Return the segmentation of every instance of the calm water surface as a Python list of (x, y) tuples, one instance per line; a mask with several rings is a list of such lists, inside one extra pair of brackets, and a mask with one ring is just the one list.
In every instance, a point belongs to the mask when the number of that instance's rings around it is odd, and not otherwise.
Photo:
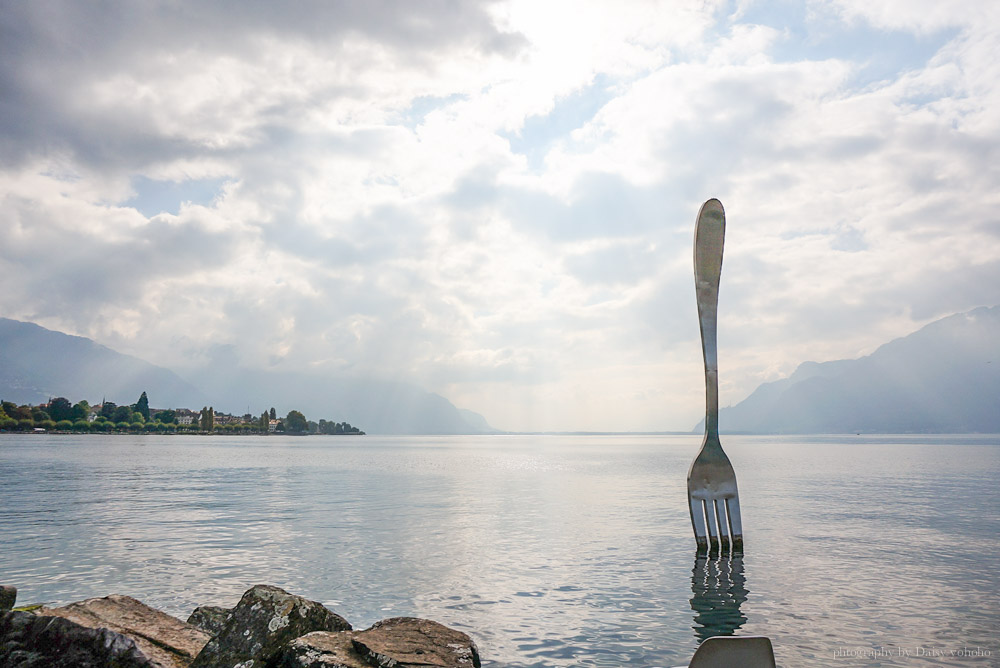
[(671, 666), (687, 662), (701, 638), (722, 633), (770, 635), (783, 666), (1000, 666), (1000, 437), (723, 437), (740, 482), (746, 541), (744, 558), (697, 560), (686, 507), (685, 474), (701, 440), (693, 436), (521, 436), (408, 438), (354, 437), (45, 436), (0, 434), (0, 583), (18, 585), (20, 602), (62, 603), (113, 593), (129, 594), (184, 619), (197, 604), (233, 605), (252, 584), (269, 583), (323, 602), (361, 629), (386, 616), (411, 615), (432, 618), (473, 635), (488, 666)]

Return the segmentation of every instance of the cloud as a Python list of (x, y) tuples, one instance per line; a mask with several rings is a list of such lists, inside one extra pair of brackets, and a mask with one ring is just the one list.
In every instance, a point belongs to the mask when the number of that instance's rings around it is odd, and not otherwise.
[(722, 404), (739, 401), (759, 383), (789, 372), (801, 361), (857, 356), (934, 318), (1000, 300), (998, 197), (995, 36), (992, 3), (970, 3), (950, 12), (901, 5), (892, 13), (866, 3), (790, 6), (675, 1), (644, 3), (392, 2), (301, 3), (280, 10), (271, 5), (5, 3), (0, 28), (0, 313), (94, 338), (117, 349), (181, 370), (210, 363), (222, 348), (240, 365), (389, 378), (419, 383), (507, 429), (688, 429), (703, 411), (699, 344), (691, 272), (692, 220), (702, 200), (721, 197), (729, 222), (720, 306)]
[[(415, 90), (434, 91), (434, 70), (443, 62), (440, 57), (460, 53), (472, 60), (515, 53), (524, 42), (517, 34), (498, 31), (484, 4), (433, 2), (418, 7), (404, 2), (301, 2), (293, 9), (276, 7), (265, 2), (201, 5), (190, 3), (85, 7), (68, 1), (26, 4), (6, 3), (1, 25), (3, 65), (0, 72), (5, 104), (0, 134), (6, 161), (20, 161), (43, 152), (66, 152), (83, 162), (102, 168), (142, 169), (165, 158), (189, 157), (255, 145), (262, 123), (314, 120), (329, 123), (377, 108), (371, 97), (387, 95), (389, 103), (406, 103)], [(398, 69), (398, 75), (387, 80), (369, 76), (374, 72)]]

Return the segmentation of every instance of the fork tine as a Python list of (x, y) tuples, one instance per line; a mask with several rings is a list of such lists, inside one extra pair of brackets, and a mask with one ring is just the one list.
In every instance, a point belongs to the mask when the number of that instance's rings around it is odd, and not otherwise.
[(733, 550), (742, 552), (743, 548), (743, 537), (740, 508), (738, 496), (726, 500), (729, 519), (730, 532), (732, 537), (732, 544)]
[(697, 550), (699, 553), (708, 551), (708, 541), (706, 531), (704, 507), (704, 503), (699, 499), (689, 498), (692, 521), (697, 543)]
[(726, 499), (719, 498), (711, 502), (711, 507), (716, 514), (719, 531), (720, 547), (722, 551), (728, 551), (730, 540), (731, 530), (728, 524), (726, 514)]
[(710, 545), (710, 548), (713, 552), (719, 548), (719, 537), (718, 528), (716, 520), (716, 515), (714, 511), (714, 503), (711, 499), (706, 501), (705, 516), (707, 521)]

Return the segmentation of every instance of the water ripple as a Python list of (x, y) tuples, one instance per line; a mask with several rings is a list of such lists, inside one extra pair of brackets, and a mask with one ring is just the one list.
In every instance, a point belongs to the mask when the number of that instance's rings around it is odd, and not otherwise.
[[(0, 440), (0, 580), (19, 586), (19, 601), (61, 603), (114, 592), (132, 595), (181, 617), (200, 604), (233, 605), (248, 586), (265, 581), (321, 601), (362, 627), (387, 616), (418, 614), (464, 630), (477, 639), (487, 666), (668, 666), (686, 663), (700, 639), (717, 633), (770, 635), (780, 663), (787, 665), (995, 665), (1000, 652), (994, 630), (1000, 614), (1000, 499), (994, 482), (1000, 475), (1000, 448), (995, 437), (875, 439), (730, 437), (725, 444), (738, 473), (748, 535), (744, 559), (695, 559), (685, 503), (684, 475), (698, 444), (695, 437), (309, 438), (0, 436)], [(977, 646), (991, 650), (991, 657), (914, 656), (918, 649), (956, 650)], [(910, 652), (910, 657), (871, 656), (877, 648)], [(868, 652), (847, 659), (837, 652)]]

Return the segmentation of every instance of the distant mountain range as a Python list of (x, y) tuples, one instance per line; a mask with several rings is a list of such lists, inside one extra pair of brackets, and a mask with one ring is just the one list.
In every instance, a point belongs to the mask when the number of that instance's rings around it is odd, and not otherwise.
[[(281, 415), (294, 408), (310, 418), (347, 421), (371, 434), (473, 434), (498, 432), (478, 413), (458, 409), (445, 398), (405, 383), (241, 368), (234, 359), (217, 359), (186, 380), (169, 370), (114, 351), (88, 339), (52, 331), (30, 323), (0, 318), (0, 399), (36, 404), (57, 396), (94, 402), (105, 398), (120, 404), (133, 403), (144, 390), (155, 408), (214, 406), (218, 410), (235, 414), (258, 413), (275, 405)], [(720, 430), (732, 433), (1000, 433), (1000, 307), (984, 307), (938, 320), (903, 338), (886, 343), (870, 355), (858, 359), (802, 363), (790, 377), (761, 385), (740, 404), (720, 410)]]
[(273, 406), (283, 415), (293, 409), (301, 411), (309, 418), (348, 422), (371, 434), (473, 434), (498, 432), (478, 413), (458, 409), (445, 398), (408, 384), (366, 379), (338, 378), (300, 373), (245, 369), (218, 359), (187, 381), (168, 369), (114, 351), (87, 338), (68, 335), (28, 323), (0, 317), (0, 398), (18, 403), (39, 404), (60, 395), (75, 402), (85, 398), (92, 403), (105, 399), (121, 404), (134, 403), (145, 390), (152, 406), (159, 408), (185, 407), (195, 409), (211, 404), (218, 411), (241, 415), (248, 411), (257, 414)]
[(186, 406), (199, 408), (209, 401), (203, 393), (173, 372), (136, 358), (116, 352), (89, 339), (46, 329), (35, 324), (0, 318), (0, 398), (18, 403), (38, 404), (60, 395), (74, 402), (85, 399), (93, 403), (105, 398), (120, 404), (136, 402), (143, 390), (155, 395), (158, 407)]
[(277, 406), (281, 415), (292, 409), (300, 410), (311, 420), (322, 418), (348, 422), (371, 434), (467, 434), (498, 433), (480, 414), (457, 408), (446, 398), (406, 383), (351, 377), (337, 377), (287, 371), (270, 371), (240, 368), (234, 361), (215, 360), (191, 376), (191, 381), (210, 396), (224, 398), (216, 400), (215, 407), (222, 405), (233, 407), (227, 411), (241, 414), (258, 406)]
[(905, 337), (884, 344), (873, 353), (860, 359), (802, 363), (790, 377), (761, 385), (743, 401), (719, 412), (720, 431), (735, 433), (1000, 433), (1000, 307), (985, 307), (940, 319)]

